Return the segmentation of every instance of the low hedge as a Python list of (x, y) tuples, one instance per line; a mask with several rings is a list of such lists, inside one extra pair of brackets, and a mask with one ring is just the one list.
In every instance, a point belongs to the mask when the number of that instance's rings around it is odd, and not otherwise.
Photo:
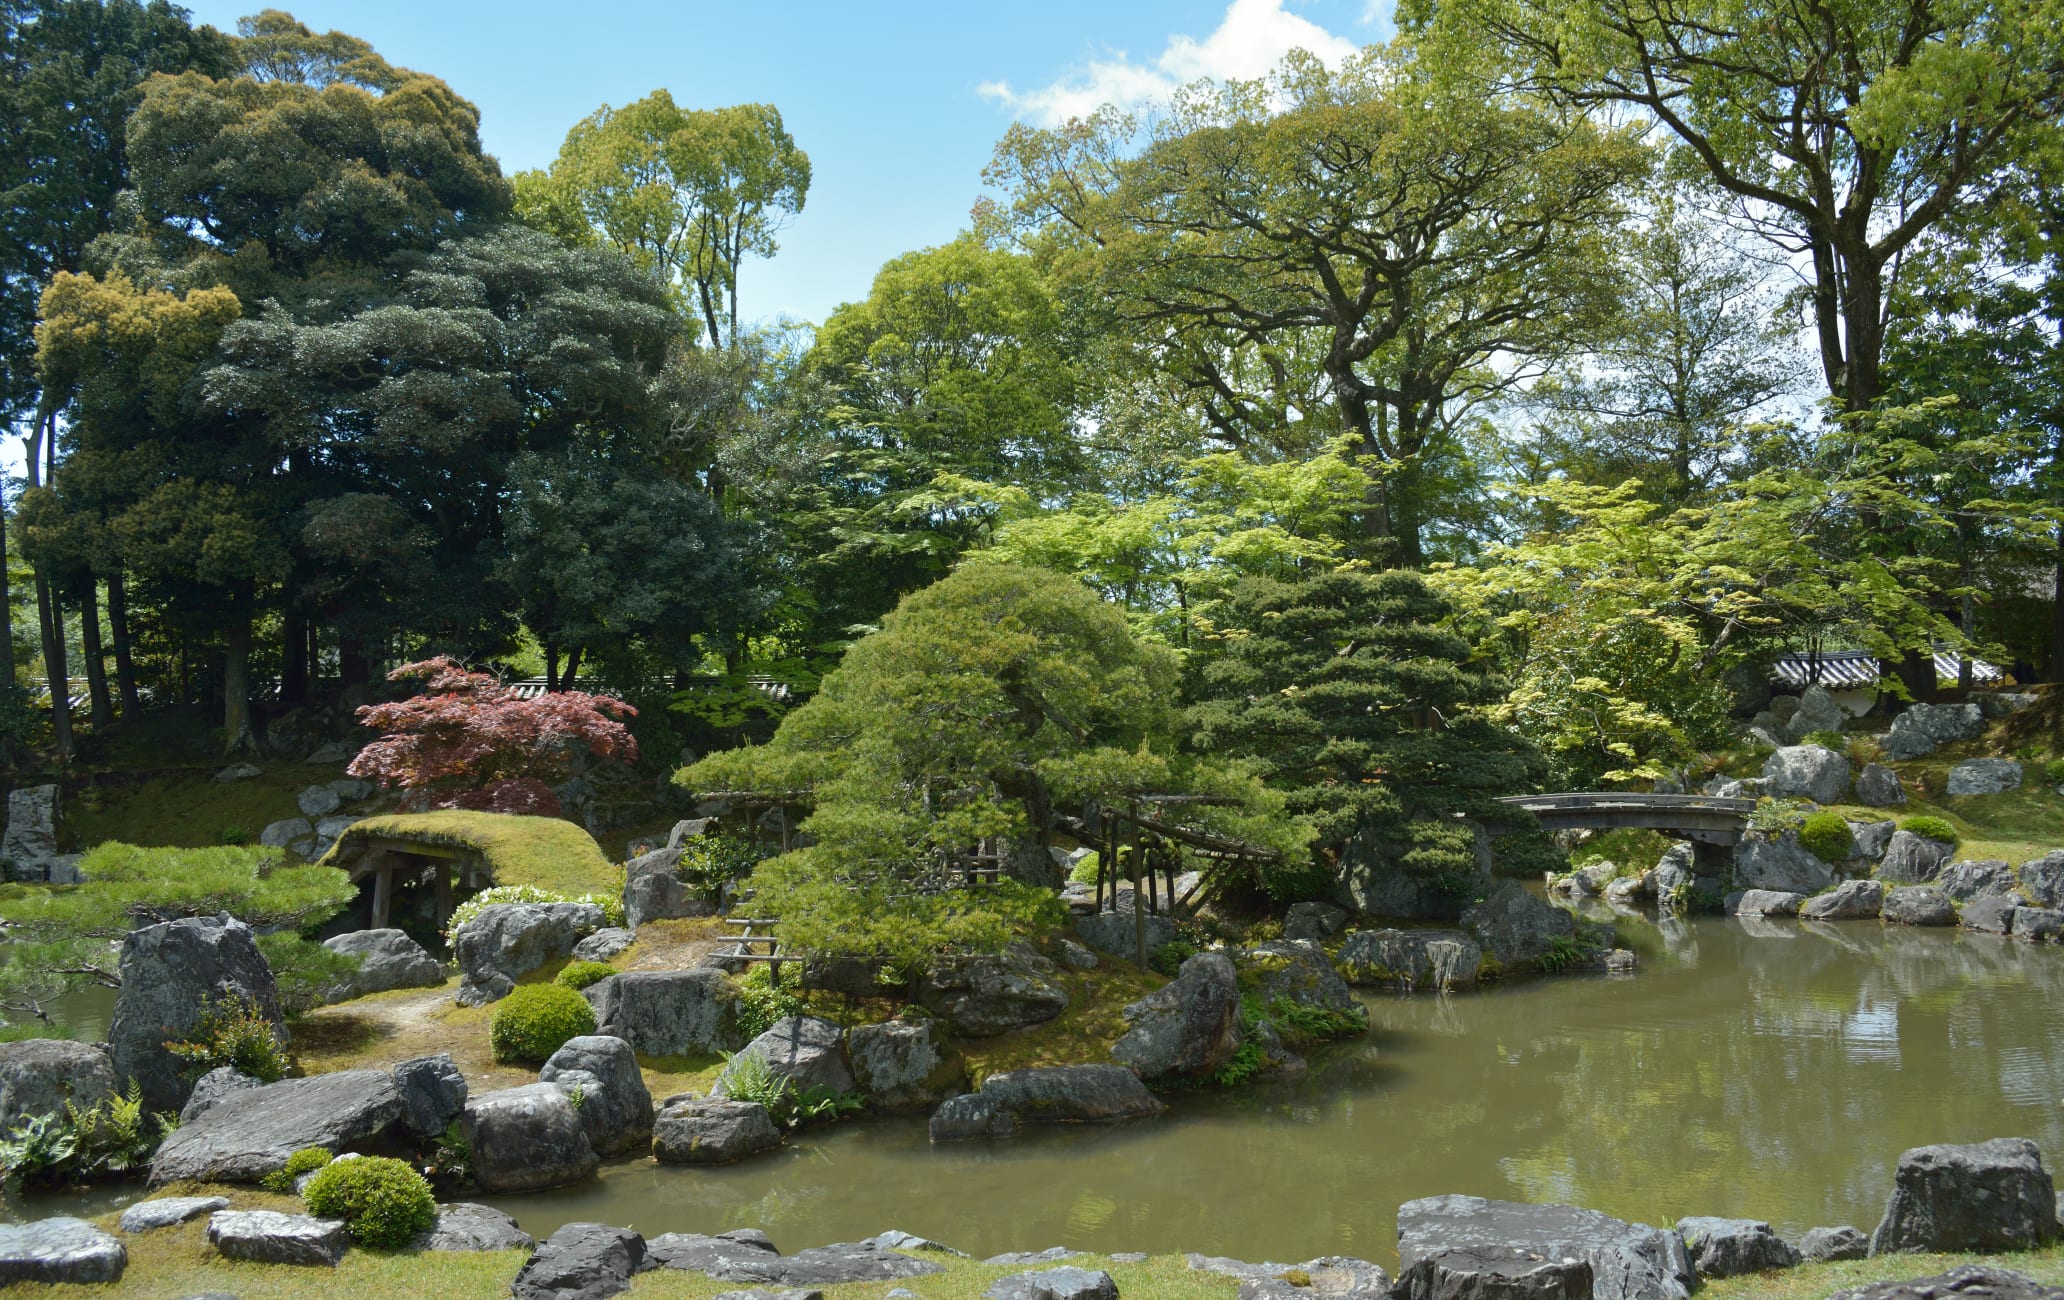
[(308, 1184), (303, 1199), (310, 1212), (319, 1217), (343, 1220), (354, 1239), (367, 1246), (384, 1249), (399, 1249), (436, 1224), (436, 1201), (428, 1181), (405, 1162), (387, 1157), (363, 1157), (329, 1162)]
[(563, 968), (554, 979), (554, 984), (578, 991), (597, 983), (618, 973), (615, 967), (603, 962), (593, 961), (576, 961)]
[(1830, 810), (1823, 810), (1807, 815), (1799, 830), (1798, 837), (1801, 845), (1823, 861), (1831, 865), (1839, 865), (1847, 861), (1854, 851), (1855, 845), (1854, 836), (1847, 821), (1840, 814)]
[(558, 984), (520, 985), (497, 1005), (490, 1025), (490, 1043), (497, 1062), (535, 1064), (546, 1060), (572, 1037), (594, 1034), (597, 1024), (592, 1008), (582, 993)]

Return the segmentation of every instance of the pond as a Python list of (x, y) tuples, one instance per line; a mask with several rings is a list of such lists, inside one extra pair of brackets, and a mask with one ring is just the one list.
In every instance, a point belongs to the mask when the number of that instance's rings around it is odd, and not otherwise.
[[(2064, 1164), (2064, 951), (1951, 931), (1712, 918), (1656, 923), (1622, 920), (1622, 939), (1642, 954), (1639, 974), (1538, 979), (1453, 997), (1369, 995), (1370, 1035), (1320, 1053), (1305, 1081), (1241, 1093), (1176, 1095), (1164, 1120), (1118, 1129), (1034, 1130), (1012, 1142), (930, 1145), (922, 1119), (851, 1123), (806, 1134), (777, 1156), (722, 1170), (692, 1170), (621, 1161), (581, 1188), (494, 1200), (540, 1238), (566, 1221), (598, 1220), (654, 1233), (762, 1227), (786, 1250), (903, 1228), (980, 1255), (1060, 1244), (1103, 1251), (1185, 1251), (1292, 1261), (1337, 1252), (1394, 1264), (1394, 1211), (1404, 1199), (1447, 1192), (1583, 1205), (1660, 1225), (1690, 1213), (1768, 1218), (1788, 1235), (1822, 1224), (1876, 1225), (1899, 1151), (1923, 1143), (2027, 1135)], [(101, 1212), (111, 1203), (107, 1191), (37, 1199), (31, 1213)]]

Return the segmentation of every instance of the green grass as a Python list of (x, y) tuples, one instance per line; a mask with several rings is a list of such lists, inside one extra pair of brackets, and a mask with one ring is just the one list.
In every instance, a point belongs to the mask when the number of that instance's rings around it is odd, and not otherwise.
[[(1893, 810), (1840, 805), (1834, 809), (1853, 821), (1884, 820), (1889, 813), (1901, 820), (1925, 814), (1948, 821), (1959, 833), (1958, 859), (2002, 859), (2017, 865), (2064, 846), (2064, 800), (2048, 787), (2031, 783), (2020, 790), (2001, 794), (1958, 798), (1914, 796), (1912, 780), (1908, 781), (1909, 803)], [(1901, 765), (1903, 777), (1911, 765)]]
[(1168, 983), (1163, 976), (1139, 973), (1130, 962), (1100, 954), (1098, 968), (1084, 972), (1061, 966), (1051, 979), (1067, 991), (1071, 1003), (1061, 1015), (1042, 1025), (992, 1038), (963, 1040), (959, 1044), (967, 1061), (972, 1082), (977, 1085), (989, 1075), (1017, 1069), (1109, 1061), (1110, 1047), (1129, 1029), (1121, 1014), (1123, 1007)]
[(1702, 1282), (1699, 1294), (1705, 1300), (1821, 1300), (1837, 1291), (1878, 1282), (1933, 1276), (1957, 1265), (1985, 1263), (2007, 1268), (2053, 1286), (2064, 1282), (2064, 1246), (2041, 1251), (2001, 1256), (1947, 1255), (1891, 1255), (1864, 1260), (1804, 1266), (1790, 1270)]
[(323, 861), (336, 866), (342, 856), (356, 852), (362, 841), (373, 836), (415, 841), (476, 851), (486, 860), (498, 885), (528, 885), (572, 895), (620, 888), (619, 874), (592, 837), (582, 827), (563, 819), (456, 810), (371, 817), (347, 829)]
[(224, 830), (240, 827), (254, 844), (260, 831), (270, 822), (300, 816), (295, 797), (307, 787), (341, 778), (341, 767), (308, 765), (297, 762), (262, 762), (263, 775), (237, 782), (216, 782), (212, 776), (226, 764), (218, 760), (205, 768), (84, 788), (67, 794), (63, 802), (61, 836), (82, 851), (109, 840), (148, 846), (201, 847), (221, 844)]

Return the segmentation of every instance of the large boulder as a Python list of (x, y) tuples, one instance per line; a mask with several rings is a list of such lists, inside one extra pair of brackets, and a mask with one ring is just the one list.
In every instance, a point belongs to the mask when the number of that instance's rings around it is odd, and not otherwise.
[(1108, 1272), (1063, 1266), (1055, 1269), (1006, 1275), (992, 1283), (983, 1294), (990, 1300), (1118, 1300), (1119, 1290)]
[(1892, 884), (1924, 884), (1934, 881), (1955, 850), (1955, 845), (1951, 842), (1926, 838), (1905, 829), (1894, 834), (1887, 845), (1876, 871), (1877, 878)]
[[(1696, 1283), (1683, 1241), (1675, 1232), (1617, 1220), (1591, 1210), (1559, 1205), (1535, 1205), (1452, 1195), (1411, 1200), (1398, 1209), (1400, 1265), (1408, 1272), (1419, 1258), (1444, 1252), (1482, 1253), (1496, 1259), (1518, 1250), (1539, 1259), (1579, 1259), (1589, 1264), (1593, 1275), (1589, 1295), (1598, 1300), (1686, 1300)], [(1456, 1296), (1530, 1293), (1455, 1290)]]
[(967, 1076), (964, 1060), (927, 1020), (897, 1020), (856, 1027), (847, 1036), (848, 1057), (857, 1088), (867, 1097), (869, 1106), (882, 1110), (928, 1108), (963, 1089)]
[(649, 1259), (659, 1268), (703, 1274), (714, 1279), (763, 1281), (757, 1270), (772, 1266), (781, 1257), (771, 1242), (755, 1230), (735, 1230), (711, 1236), (691, 1233), (667, 1233), (653, 1238), (648, 1244)]
[(1893, 888), (1885, 894), (1881, 911), (1883, 919), (1888, 922), (1919, 926), (1944, 927), (1957, 925), (1957, 913), (1954, 903), (1944, 891), (1937, 887), (1924, 885)]
[(1380, 930), (1351, 932), (1336, 953), (1336, 964), (1351, 984), (1442, 991), (1475, 986), (1483, 951), (1475, 939), (1459, 930)]
[(1719, 1278), (1798, 1266), (1802, 1253), (1777, 1235), (1766, 1221), (1701, 1216), (1681, 1218), (1675, 1228), (1683, 1240), (1695, 1269), (1700, 1278)]
[[(1452, 1249), (1437, 1249), (1418, 1255), (1403, 1267), (1395, 1287), (1389, 1293), (1390, 1300), (1589, 1300), (1593, 1295), (1593, 1270), (1588, 1260), (1578, 1257), (1544, 1257), (1537, 1252), (1508, 1246), (1477, 1246)], [(1300, 1289), (1281, 1293), (1257, 1291), (1253, 1300), (1291, 1300), (1305, 1293)], [(1241, 1300), (1248, 1300), (1248, 1286), (1242, 1286)]]
[(76, 884), (77, 876), (70, 859), (59, 853), (56, 836), (59, 813), (59, 787), (53, 783), (11, 790), (8, 799), (8, 815), (4, 832), (0, 832), (0, 863), (8, 880)]
[(1316, 900), (1304, 900), (1291, 905), (1287, 911), (1284, 923), (1284, 938), (1291, 940), (1306, 940), (1323, 943), (1345, 929), (1350, 918), (1345, 910), (1328, 903)]
[(1131, 1070), (1115, 1065), (1075, 1065), (1020, 1070), (989, 1076), (978, 1093), (952, 1099), (942, 1105), (930, 1132), (934, 1140), (1006, 1135), (1022, 1125), (1109, 1123), (1159, 1116), (1167, 1108), (1149, 1092)]
[(1173, 920), (1166, 915), (1147, 913), (1141, 918), (1131, 907), (1120, 910), (1098, 912), (1076, 918), (1073, 925), (1075, 936), (1097, 952), (1130, 960), (1136, 959), (1139, 949), (1139, 929), (1144, 928), (1146, 952), (1150, 955), (1162, 945), (1174, 940), (1177, 933)]
[(713, 1238), (689, 1234), (665, 1234), (652, 1242), (652, 1256), (662, 1267), (702, 1273), (714, 1279), (791, 1287), (814, 1287), (905, 1280), (944, 1272), (943, 1265), (881, 1247), (874, 1241), (825, 1245), (782, 1256), (759, 1243), (738, 1240), (740, 1233)]
[(1833, 695), (1823, 687), (1816, 685), (1807, 688), (1800, 697), (1798, 708), (1784, 725), (1787, 737), (1795, 743), (1816, 732), (1840, 732), (1850, 720), (1850, 716)]
[(2051, 851), (2040, 858), (2024, 863), (2018, 873), (2021, 884), (2029, 897), (2041, 907), (2052, 909), (2064, 908), (2064, 849)]
[(1885, 891), (1884, 883), (1871, 879), (1847, 881), (1826, 892), (1806, 901), (1798, 912), (1802, 920), (1821, 921), (1875, 919), (1880, 915)]
[(229, 1208), (231, 1202), (223, 1196), (156, 1197), (132, 1204), (122, 1211), (118, 1223), (122, 1232), (130, 1235), (172, 1227), (203, 1215)]
[(262, 1082), (231, 1067), (224, 1066), (208, 1071), (197, 1080), (189, 1097), (179, 1116), (180, 1124), (190, 1124), (203, 1112), (231, 1095), (264, 1086)]
[(1318, 942), (1286, 939), (1262, 943), (1242, 951), (1238, 957), (1239, 969), (1265, 1007), (1282, 1001), (1339, 1012), (1353, 1012), (1361, 1006)]
[(1895, 718), (1885, 741), (1885, 752), (1894, 761), (1905, 761), (1929, 755), (1943, 745), (1974, 739), (1983, 733), (1987, 721), (1976, 704), (1933, 704), (1919, 703), (1912, 706)]
[(797, 1094), (820, 1088), (836, 1094), (856, 1091), (856, 1082), (846, 1060), (845, 1030), (832, 1022), (811, 1016), (790, 1016), (776, 1022), (735, 1055), (720, 1074), (711, 1089), (713, 1095), (727, 1095), (727, 1086), (740, 1068), (742, 1057), (757, 1057), (774, 1077), (786, 1081)]
[(487, 905), (457, 930), (453, 947), (462, 976), (458, 999), (462, 1005), (477, 1006), (504, 998), (513, 988), (516, 977), (569, 956), (579, 940), (602, 928), (607, 920), (600, 906), (587, 903), (512, 903)]
[(120, 1280), (128, 1264), (126, 1248), (117, 1238), (88, 1222), (74, 1217), (60, 1216), (24, 1223), (0, 1225), (0, 1285), (22, 1282), (52, 1283), (112, 1283)]
[(737, 1050), (744, 1042), (738, 1020), (741, 1003), (737, 987), (722, 971), (706, 967), (680, 970), (618, 973), (583, 990), (595, 1010), (598, 1033), (623, 1038), (640, 1054), (663, 1056)]
[(1940, 1274), (1915, 1279), (1883, 1282), (1836, 1292), (1828, 1300), (1950, 1300), (1954, 1297), (1967, 1297), (1971, 1300), (2064, 1300), (2064, 1290), (2044, 1285), (2020, 1273), (1992, 1265), (1960, 1265)]
[(1800, 844), (1796, 832), (1788, 830), (1774, 835), (1767, 832), (1749, 831), (1734, 845), (1732, 870), (1735, 888), (1743, 890), (1760, 889), (1814, 895), (1834, 884), (1836, 877), (1827, 864)]
[(678, 843), (632, 858), (626, 865), (626, 880), (623, 894), (626, 922), (633, 930), (653, 920), (686, 918), (713, 915), (715, 908), (705, 894), (682, 881), (676, 874), (683, 854), (683, 847)]
[(2018, 906), (2013, 911), (2009, 930), (2014, 938), (2029, 942), (2064, 942), (2064, 910)]
[(398, 989), (438, 987), (446, 980), (445, 967), (402, 930), (391, 928), (350, 932), (324, 940), (324, 946), (333, 952), (359, 959), (357, 970), (324, 993), (327, 1000), (335, 1002)]
[(264, 847), (291, 849), (299, 852), (305, 849), (312, 849), (315, 837), (315, 825), (306, 817), (298, 817), (279, 819), (265, 825), (259, 832), (258, 843)]
[(1959, 860), (1942, 869), (1935, 882), (1949, 897), (1961, 904), (1982, 897), (2009, 897), (2018, 895), (2018, 876), (2008, 862), (1998, 859)]
[(1998, 758), (1974, 758), (1957, 763), (1948, 773), (1945, 792), (1952, 796), (1971, 796), (2003, 793), (2020, 789), (2023, 783), (2023, 770), (2020, 762)]
[(763, 1104), (720, 1099), (687, 1098), (671, 1101), (659, 1112), (653, 1124), (652, 1155), (663, 1164), (728, 1164), (780, 1146), (782, 1135)]
[(236, 999), (249, 1002), (269, 1021), (283, 1022), (273, 973), (256, 945), (254, 932), (239, 920), (226, 916), (184, 918), (132, 930), (122, 943), (119, 961), (120, 985), (108, 1037), (116, 1080), (137, 1082), (146, 1111), (179, 1112), (191, 1090), (180, 1063), (165, 1047), (167, 1041), (180, 1041), (212, 1005)]
[(579, 1118), (596, 1153), (606, 1156), (649, 1145), (654, 1123), (654, 1105), (632, 1048), (624, 1039), (605, 1035), (574, 1036), (552, 1054), (540, 1071), (540, 1082), (555, 1084), (570, 1093), (579, 1090)]
[(1797, 917), (1807, 900), (1800, 893), (1760, 889), (1752, 889), (1743, 892), (1733, 905), (1732, 910), (1735, 915), (1769, 917), (1774, 916)]
[(401, 1125), (408, 1134), (421, 1140), (433, 1140), (444, 1135), (451, 1124), (463, 1114), (469, 1091), (467, 1082), (449, 1052), (403, 1061), (393, 1068), (393, 1078), (402, 1109)]
[(938, 1106), (931, 1116), (928, 1125), (929, 1138), (932, 1142), (1007, 1138), (1015, 1136), (1018, 1128), (1015, 1117), (978, 1093), (969, 1093), (948, 1098)]
[(350, 1244), (345, 1221), (261, 1210), (222, 1210), (211, 1215), (207, 1229), (207, 1238), (226, 1259), (261, 1263), (335, 1267)]
[(1908, 800), (1900, 779), (1896, 772), (1882, 764), (1872, 763), (1865, 766), (1856, 779), (1855, 790), (1856, 802), (1867, 807), (1892, 807), (1904, 805)]
[(1223, 953), (1207, 952), (1187, 958), (1174, 981), (1125, 1007), (1122, 1013), (1129, 1030), (1111, 1047), (1112, 1058), (1148, 1079), (1200, 1079), (1209, 1077), (1230, 1060), (1240, 1043), (1240, 988), (1233, 964)]
[(116, 1078), (108, 1052), (98, 1045), (59, 1039), (30, 1039), (0, 1045), (0, 1135), (12, 1131), (21, 1120), (36, 1116), (61, 1115), (68, 1101), (82, 1111), (98, 1105), (116, 1092)]
[(1498, 880), (1487, 897), (1464, 910), (1459, 926), (1475, 938), (1484, 952), (1507, 974), (1535, 968), (1558, 940), (1573, 940), (1576, 935), (1576, 921), (1569, 913), (1536, 896), (1516, 880)]
[(2036, 1249), (2058, 1238), (2056, 1192), (2035, 1142), (2022, 1138), (2004, 1138), (1968, 1145), (1930, 1145), (1904, 1151), (1896, 1164), (1893, 1190), (1871, 1243), (1872, 1255), (1900, 1252), (1989, 1252)]
[(294, 1150), (321, 1146), (336, 1152), (380, 1139), (400, 1119), (403, 1108), (391, 1073), (381, 1070), (350, 1070), (281, 1081), (236, 1093), (234, 1104), (215, 1104), (168, 1134), (151, 1161), (150, 1183), (153, 1187), (176, 1181), (252, 1183), (283, 1167)]
[(299, 811), (308, 818), (321, 818), (333, 813), (344, 803), (338, 793), (325, 785), (313, 785), (301, 791), (296, 800)]
[(413, 1244), (416, 1250), (439, 1252), (477, 1252), (511, 1250), (530, 1250), (535, 1244), (534, 1237), (520, 1229), (512, 1216), (491, 1207), (474, 1203), (438, 1204), (434, 1226), (418, 1236)]
[(646, 1242), (636, 1231), (596, 1223), (579, 1222), (564, 1224), (541, 1243), (520, 1270), (509, 1288), (516, 1300), (603, 1300), (629, 1290), (632, 1277), (646, 1266)]
[(1853, 842), (1852, 861), (1875, 863), (1881, 860), (1897, 828), (1896, 823), (1890, 820), (1848, 822)]
[(948, 1025), (955, 1035), (971, 1038), (991, 1037), (1050, 1021), (1066, 1009), (1070, 1002), (1066, 991), (1053, 981), (1054, 965), (1019, 945), (999, 954), (986, 954), (943, 959), (927, 972), (918, 991), (919, 1002)]
[(1985, 896), (1973, 900), (1961, 908), (1959, 920), (1962, 928), (1976, 932), (2005, 935), (2012, 931), (2016, 914), (2020, 909), (2018, 899), (2000, 896)]
[(609, 962), (631, 947), (637, 940), (631, 930), (619, 927), (606, 927), (588, 936), (575, 945), (571, 955), (574, 960), (581, 961)]
[(538, 1190), (581, 1181), (593, 1175), (600, 1164), (580, 1117), (564, 1090), (552, 1083), (540, 1083), (486, 1093), (469, 1099), (460, 1124), (471, 1151), (474, 1177), (481, 1190), (492, 1194)]
[(1825, 805), (1839, 803), (1848, 789), (1851, 778), (1851, 767), (1846, 757), (1822, 746), (1808, 744), (1782, 747), (1768, 757), (1761, 772), (1764, 792), (1772, 797), (1806, 799)]
[(1832, 1227), (1817, 1227), (1808, 1231), (1799, 1241), (1799, 1251), (1804, 1262), (1821, 1263), (1864, 1259), (1869, 1255), (1870, 1237), (1852, 1226), (1843, 1225)]

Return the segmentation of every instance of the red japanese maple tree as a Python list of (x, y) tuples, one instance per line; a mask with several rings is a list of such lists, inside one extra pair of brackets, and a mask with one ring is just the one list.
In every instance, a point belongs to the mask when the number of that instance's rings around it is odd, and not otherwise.
[(575, 691), (550, 692), (525, 700), (494, 676), (470, 670), (445, 656), (396, 667), (388, 676), (393, 681), (423, 679), (423, 692), (403, 701), (363, 706), (357, 712), (359, 723), (382, 733), (348, 765), (349, 774), (408, 791), (405, 806), (559, 816), (563, 811), (547, 780), (567, 776), (580, 749), (598, 758), (635, 762), (639, 748), (623, 720), (636, 716), (635, 708), (615, 698)]

